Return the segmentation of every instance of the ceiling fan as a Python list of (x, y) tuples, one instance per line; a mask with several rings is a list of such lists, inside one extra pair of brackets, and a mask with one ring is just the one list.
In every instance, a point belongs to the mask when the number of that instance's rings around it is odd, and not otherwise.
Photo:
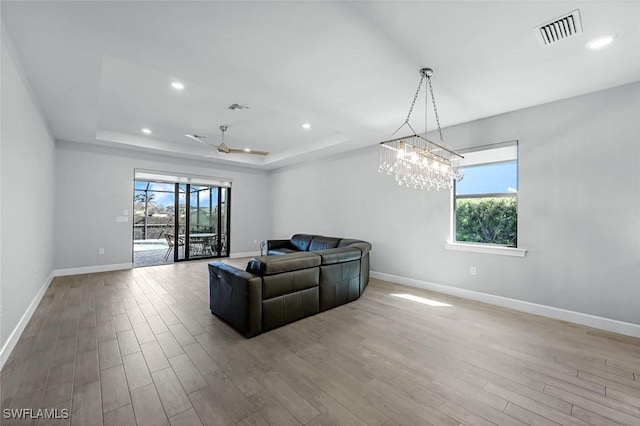
[(211, 147), (216, 148), (218, 153), (227, 154), (250, 154), (266, 156), (270, 152), (252, 150), (247, 148), (243, 149), (229, 148), (224, 142), (224, 135), (228, 128), (226, 125), (222, 125), (219, 127), (222, 133), (222, 139), (220, 145), (215, 145), (206, 141), (206, 136), (197, 135), (195, 134), (190, 134), (184, 135), (191, 139), (205, 144)]

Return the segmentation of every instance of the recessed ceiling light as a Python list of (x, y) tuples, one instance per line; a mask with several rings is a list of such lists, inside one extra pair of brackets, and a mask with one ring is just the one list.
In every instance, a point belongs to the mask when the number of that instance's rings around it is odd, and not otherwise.
[(175, 81), (171, 83), (171, 85), (172, 87), (178, 90), (181, 90), (185, 88), (184, 84), (178, 81)]
[(245, 148), (244, 151), (245, 152), (249, 153), (250, 151), (251, 153), (251, 149), (247, 148)]
[(151, 134), (152, 133), (150, 129), (148, 128), (143, 128), (141, 129), (143, 133), (147, 134)]
[(302, 123), (302, 127), (305, 129), (308, 129), (312, 126), (308, 123), (304, 123), (303, 125)]
[(590, 49), (598, 49), (608, 45), (616, 38), (616, 34), (611, 34), (605, 36), (594, 39), (587, 43), (587, 47)]

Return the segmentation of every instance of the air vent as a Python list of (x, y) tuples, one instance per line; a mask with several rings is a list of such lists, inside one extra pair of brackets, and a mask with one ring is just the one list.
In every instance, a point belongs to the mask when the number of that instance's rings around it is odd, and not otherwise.
[(247, 109), (250, 107), (245, 106), (235, 103), (228, 107), (228, 109), (233, 110), (238, 110)]
[(571, 12), (534, 28), (534, 31), (539, 42), (543, 46), (548, 46), (575, 35), (583, 32), (579, 10), (575, 10)]

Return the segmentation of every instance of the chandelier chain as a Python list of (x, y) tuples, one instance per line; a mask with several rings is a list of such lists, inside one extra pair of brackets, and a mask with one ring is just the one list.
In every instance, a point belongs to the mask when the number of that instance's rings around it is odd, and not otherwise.
[(424, 82), (425, 75), (422, 75), (411, 105), (407, 116), (405, 120), (405, 124), (409, 124), (409, 121), (414, 108), (422, 86), (423, 80)]
[(427, 81), (432, 100), (435, 117), (439, 134), (440, 141), (444, 144), (444, 140), (441, 127), (440, 124), (438, 112), (436, 104), (435, 95), (434, 97), (433, 88), (431, 82), (431, 77), (427, 75)]

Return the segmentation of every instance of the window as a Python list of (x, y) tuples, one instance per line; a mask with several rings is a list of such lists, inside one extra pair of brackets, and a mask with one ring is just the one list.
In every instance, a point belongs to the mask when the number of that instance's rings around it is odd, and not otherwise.
[(454, 200), (453, 241), (458, 242), (487, 244), (517, 247), (517, 208), (518, 174), (517, 141), (490, 145), (463, 151), (464, 159), (460, 165), (465, 177), (459, 182), (454, 183)]

